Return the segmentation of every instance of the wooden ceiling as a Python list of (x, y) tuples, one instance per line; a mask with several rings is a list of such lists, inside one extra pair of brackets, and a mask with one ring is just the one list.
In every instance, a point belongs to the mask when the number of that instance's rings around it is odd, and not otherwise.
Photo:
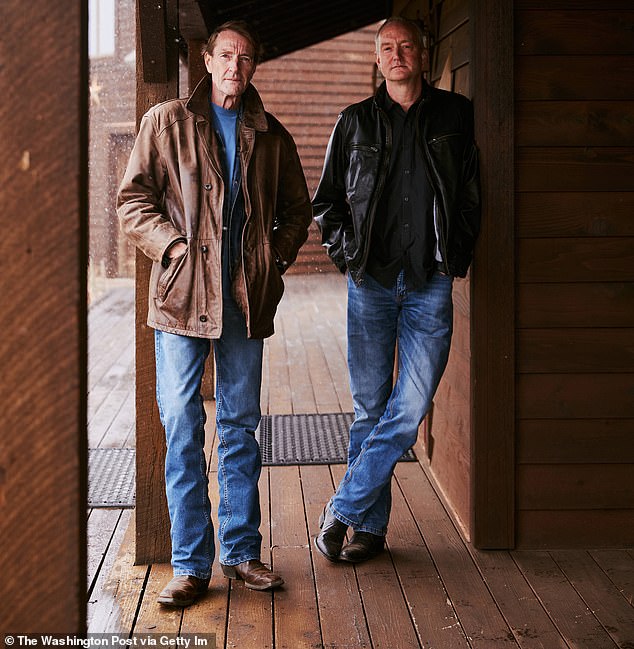
[(263, 61), (278, 57), (378, 21), (391, 15), (393, 2), (388, 0), (307, 0), (300, 2), (293, 0), (273, 0), (269, 1), (247, 0), (179, 0), (179, 29), (185, 40), (206, 40), (213, 29), (227, 20), (238, 19), (246, 20), (257, 29), (263, 44)]

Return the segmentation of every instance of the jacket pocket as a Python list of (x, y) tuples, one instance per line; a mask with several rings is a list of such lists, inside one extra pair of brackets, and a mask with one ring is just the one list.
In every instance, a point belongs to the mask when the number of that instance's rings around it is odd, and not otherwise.
[(181, 255), (172, 259), (170, 264), (160, 277), (157, 284), (157, 299), (161, 301), (165, 301), (178, 276), (182, 270), (188, 255), (188, 250)]

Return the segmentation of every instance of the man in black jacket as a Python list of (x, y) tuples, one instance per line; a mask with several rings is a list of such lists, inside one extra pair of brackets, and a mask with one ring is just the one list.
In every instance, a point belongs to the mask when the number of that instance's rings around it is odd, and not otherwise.
[[(420, 424), (430, 406), (448, 359), (453, 323), (452, 278), (466, 276), (479, 230), (479, 187), (477, 154), (473, 136), (473, 112), (471, 102), (462, 96), (430, 87), (422, 77), (424, 51), (422, 32), (416, 23), (396, 16), (385, 21), (376, 34), (377, 64), (385, 80), (375, 95), (342, 111), (330, 140), (321, 180), (312, 203), (326, 251), (340, 270), (348, 273), (348, 361), (355, 419), (351, 427), (347, 471), (320, 519), (320, 533), (315, 540), (317, 549), (331, 561), (359, 562), (372, 558), (383, 549), (391, 505), (391, 479), (397, 460), (414, 444)], [(394, 358), (398, 348), (398, 377), (393, 383)], [(348, 545), (342, 546), (349, 526), (354, 532)]]

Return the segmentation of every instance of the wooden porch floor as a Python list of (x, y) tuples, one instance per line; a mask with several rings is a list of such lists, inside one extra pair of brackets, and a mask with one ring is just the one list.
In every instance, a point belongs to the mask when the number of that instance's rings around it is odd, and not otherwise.
[[(330, 564), (313, 547), (319, 513), (344, 471), (342, 465), (264, 468), (261, 479), (263, 558), (283, 574), (287, 584), (274, 594), (252, 592), (223, 578), (216, 565), (207, 596), (185, 611), (161, 608), (155, 598), (172, 573), (168, 565), (133, 565), (133, 518), (131, 510), (95, 509), (89, 512), (89, 632), (154, 633), (215, 633), (217, 647), (242, 649), (287, 648), (485, 649), (519, 647), (523, 649), (632, 649), (634, 645), (634, 550), (477, 551), (463, 541), (420, 463), (401, 463), (396, 470), (393, 491), (393, 511), (388, 538), (388, 550), (378, 559), (358, 566)], [(270, 414), (351, 411), (345, 359), (345, 282), (338, 274), (287, 277), (287, 292), (279, 312), (276, 334), (265, 346), (263, 412)], [(89, 447), (134, 445), (132, 288), (118, 288), (90, 310)], [(208, 404), (211, 503), (217, 503), (214, 451), (213, 403)]]

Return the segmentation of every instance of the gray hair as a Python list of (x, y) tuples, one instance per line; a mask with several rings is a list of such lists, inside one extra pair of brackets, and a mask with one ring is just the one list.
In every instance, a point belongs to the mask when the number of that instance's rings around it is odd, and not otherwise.
[(419, 23), (413, 20), (400, 16), (392, 16), (383, 22), (378, 29), (375, 36), (375, 46), (378, 53), (379, 47), (379, 37), (384, 28), (392, 24), (399, 24), (409, 29), (412, 35), (414, 40), (418, 45), (421, 50), (425, 50), (425, 35)]

